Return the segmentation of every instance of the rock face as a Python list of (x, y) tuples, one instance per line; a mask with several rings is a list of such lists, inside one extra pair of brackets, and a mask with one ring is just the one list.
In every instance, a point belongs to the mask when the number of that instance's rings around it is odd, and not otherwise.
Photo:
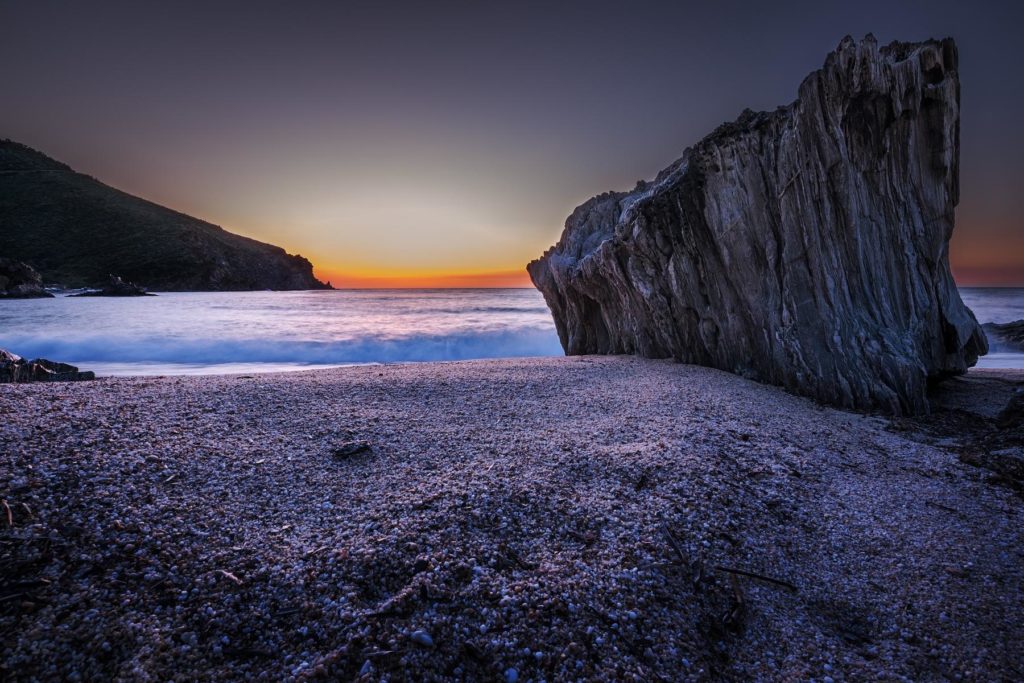
[(121, 297), (144, 296), (155, 296), (142, 287), (133, 283), (124, 280), (118, 276), (110, 275), (108, 283), (103, 288), (72, 295), (78, 297)]
[(651, 182), (642, 182), (631, 192), (605, 193), (578, 207), (568, 219), (560, 241), (527, 269), (552, 311), (564, 350), (569, 354), (638, 354), (715, 367), (784, 387), (834, 405), (902, 413), (926, 412), (928, 381), (965, 372), (987, 348), (984, 334), (961, 300), (948, 267), (948, 248), (959, 191), (959, 88), (956, 47), (952, 39), (880, 47), (870, 35), (858, 43), (846, 37), (820, 68), (802, 82), (796, 102), (768, 113), (746, 112), (699, 142)]
[(983, 327), (994, 348), (1017, 352), (1024, 351), (1024, 319), (1007, 323), (985, 323)]
[(152, 290), (167, 291), (331, 289), (315, 278), (309, 260), (286, 253), (284, 249), (225, 231), (220, 227), (114, 189), (18, 142), (0, 139), (0, 254), (32, 264), (48, 282), (58, 282), (68, 287), (104, 287), (110, 272)]
[(49, 298), (54, 296), (44, 290), (41, 276), (29, 265), (12, 259), (0, 257), (0, 299), (23, 298)]
[(77, 367), (44, 359), (27, 360), (7, 351), (0, 349), (0, 383), (20, 383), (42, 381), (71, 381), (90, 380), (96, 378), (92, 371), (80, 371)]

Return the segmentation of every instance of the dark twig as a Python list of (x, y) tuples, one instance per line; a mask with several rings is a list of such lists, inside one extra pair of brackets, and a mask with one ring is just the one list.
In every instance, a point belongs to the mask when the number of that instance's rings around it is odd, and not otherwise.
[(345, 441), (333, 445), (330, 449), (331, 454), (336, 458), (344, 460), (360, 454), (370, 452), (372, 449), (370, 443), (363, 441)]
[(539, 565), (535, 563), (523, 560), (515, 551), (510, 548), (505, 550), (512, 560), (520, 567), (525, 570), (530, 571), (536, 570)]
[(409, 650), (399, 649), (392, 650), (383, 650), (368, 652), (361, 655), (365, 658), (369, 658), (382, 657), (406, 652)]
[(672, 547), (678, 557), (680, 562), (685, 566), (689, 564), (688, 560), (682, 549), (675, 538), (665, 524), (662, 528)]
[(925, 500), (925, 505), (938, 509), (953, 513), (958, 513), (958, 510), (948, 506), (946, 506), (929, 500)]
[(738, 579), (735, 574), (730, 574), (732, 593), (733, 593), (729, 608), (724, 617), (723, 622), (726, 626), (733, 627), (739, 627), (742, 621), (745, 610), (746, 603), (744, 595)]
[(797, 587), (793, 584), (787, 581), (744, 570), (719, 565), (715, 565), (715, 569), (724, 572), (749, 577), (784, 587), (793, 592), (797, 592)]
[(233, 582), (237, 585), (242, 585), (243, 581), (234, 574), (226, 570), (218, 569), (216, 572)]

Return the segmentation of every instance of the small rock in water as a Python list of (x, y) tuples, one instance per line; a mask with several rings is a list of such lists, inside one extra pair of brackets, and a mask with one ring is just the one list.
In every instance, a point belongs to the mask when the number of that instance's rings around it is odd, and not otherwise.
[(426, 632), (422, 630), (417, 630), (412, 633), (410, 637), (412, 641), (418, 645), (429, 648), (433, 647), (434, 643), (432, 637)]
[(1024, 319), (1006, 323), (986, 323), (982, 326), (994, 350), (1001, 351), (1024, 351)]
[(70, 295), (76, 297), (95, 297), (99, 296), (114, 297), (143, 296), (156, 296), (137, 284), (124, 280), (120, 277), (115, 275), (110, 275), (107, 283), (98, 289), (93, 289), (77, 294)]
[(372, 451), (370, 444), (364, 441), (347, 441), (336, 444), (331, 447), (331, 454), (335, 457), (341, 459), (347, 459), (359, 454)]
[(517, 683), (519, 675), (517, 669), (513, 668), (508, 668), (504, 673), (506, 683)]
[(0, 257), (0, 299), (52, 298), (54, 296), (45, 290), (41, 275), (33, 268), (25, 263), (8, 258)]
[(59, 381), (73, 381), (90, 380), (96, 378), (92, 371), (79, 371), (77, 367), (41, 358), (30, 361), (0, 348), (0, 383), (13, 383)]

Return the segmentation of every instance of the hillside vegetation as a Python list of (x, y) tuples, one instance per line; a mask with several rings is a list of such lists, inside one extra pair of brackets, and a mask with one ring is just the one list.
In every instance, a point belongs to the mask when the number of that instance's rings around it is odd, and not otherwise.
[(282, 248), (237, 235), (204, 221), (114, 189), (24, 145), (8, 140), (0, 140), (0, 255), (28, 263), (41, 273), (45, 281), (71, 287), (94, 286), (104, 283), (113, 274), (155, 290), (173, 291), (232, 290), (293, 290), (330, 288), (313, 276), (311, 263), (301, 256), (288, 254)]

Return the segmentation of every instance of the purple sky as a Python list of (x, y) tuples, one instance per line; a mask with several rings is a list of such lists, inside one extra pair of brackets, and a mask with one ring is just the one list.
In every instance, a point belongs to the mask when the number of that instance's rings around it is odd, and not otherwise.
[(793, 100), (799, 83), (846, 34), (874, 33), (881, 42), (953, 35), (960, 47), (962, 91), (962, 197), (953, 249), (954, 270), (962, 283), (1024, 284), (1024, 126), (1024, 80), (1019, 34), (1024, 23), (1024, 3), (947, 2), (767, 3), (555, 3), (331, 2), (0, 2), (0, 135), (29, 144), (109, 184), (311, 257), (322, 273), (360, 277), (516, 271), (555, 241), (571, 208), (601, 190), (631, 188), (638, 179), (651, 177), (695, 141), (745, 108), (770, 109)]

